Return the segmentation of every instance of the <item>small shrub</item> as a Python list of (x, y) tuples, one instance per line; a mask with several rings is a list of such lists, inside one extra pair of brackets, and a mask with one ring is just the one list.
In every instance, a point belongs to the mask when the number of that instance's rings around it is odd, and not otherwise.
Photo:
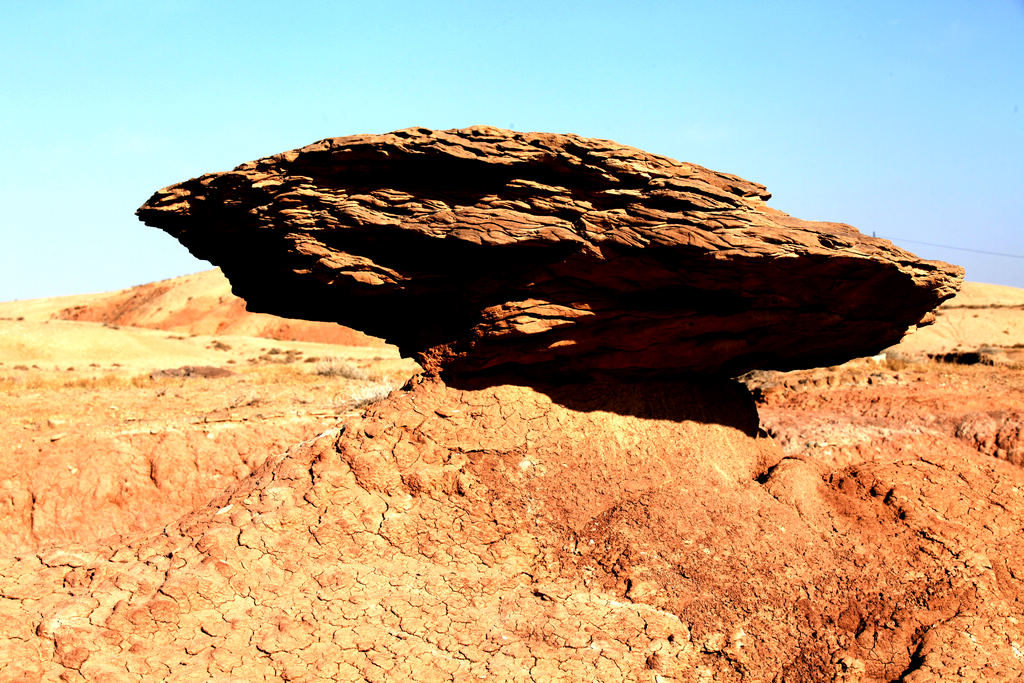
[(371, 375), (351, 362), (336, 358), (326, 358), (316, 362), (315, 371), (317, 375), (328, 377), (342, 377), (357, 380), (369, 380), (374, 379)]
[(910, 363), (905, 358), (897, 357), (887, 356), (884, 362), (884, 367), (892, 371), (901, 371), (909, 367)]
[(262, 402), (264, 400), (253, 390), (251, 390), (245, 394), (236, 396), (229, 404), (229, 408), (236, 408), (254, 406)]

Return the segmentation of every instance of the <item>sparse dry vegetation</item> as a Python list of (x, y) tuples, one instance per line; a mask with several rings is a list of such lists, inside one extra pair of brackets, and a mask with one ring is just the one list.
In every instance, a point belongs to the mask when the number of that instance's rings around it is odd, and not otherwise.
[(913, 362), (906, 358), (894, 355), (887, 355), (882, 364), (887, 369), (893, 371), (902, 371), (912, 366)]
[(9, 393), (17, 391), (34, 390), (89, 389), (93, 390), (106, 389), (141, 388), (168, 381), (164, 379), (153, 379), (146, 374), (134, 375), (111, 373), (89, 376), (69, 377), (65, 374), (54, 371), (33, 371), (20, 374), (0, 376), (0, 391)]
[(357, 387), (352, 390), (349, 397), (352, 403), (351, 408), (359, 408), (387, 398), (396, 387), (388, 382), (379, 382)]

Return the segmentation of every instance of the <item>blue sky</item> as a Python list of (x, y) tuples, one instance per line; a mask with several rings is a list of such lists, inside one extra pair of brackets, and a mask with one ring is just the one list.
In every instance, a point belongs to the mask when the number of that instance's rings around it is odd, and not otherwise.
[(448, 128), (479, 124), (607, 138), (761, 182), (775, 195), (771, 205), (801, 218), (838, 221), (884, 236), (922, 256), (964, 264), (969, 279), (1024, 287), (1024, 259), (928, 246), (921, 242), (1024, 256), (1024, 2), (1017, 0), (866, 2), (410, 2), (50, 1), (0, 0), (0, 150), (0, 234), (3, 239), (0, 300), (115, 289), (205, 269), (171, 238), (138, 222), (132, 212), (159, 187), (328, 137), (420, 126)]

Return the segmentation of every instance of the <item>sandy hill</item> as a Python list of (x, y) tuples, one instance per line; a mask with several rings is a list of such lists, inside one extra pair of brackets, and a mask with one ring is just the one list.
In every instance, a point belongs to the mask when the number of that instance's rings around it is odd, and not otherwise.
[(91, 375), (109, 371), (131, 373), (184, 365), (222, 366), (270, 361), (287, 358), (291, 360), (337, 358), (365, 360), (398, 359), (397, 350), (389, 346), (347, 346), (314, 342), (272, 341), (265, 338), (239, 335), (182, 335), (174, 332), (132, 327), (117, 327), (100, 323), (57, 320), (0, 320), (0, 369), (17, 369), (21, 366), (32, 366), (36, 370), (68, 370), (91, 371)]
[(0, 303), (0, 318), (19, 319), (27, 321), (65, 320), (104, 323), (108, 325), (141, 327), (189, 334), (261, 337), (285, 341), (300, 341), (357, 346), (379, 346), (381, 341), (337, 324), (292, 320), (270, 315), (247, 312), (244, 301), (232, 293), (230, 284), (218, 268), (193, 274), (106, 293), (77, 295)]
[(931, 353), (945, 353), (958, 350), (973, 351), (986, 347), (1007, 348), (1024, 346), (1024, 289), (1005, 286), (972, 282), (965, 282), (959, 294), (946, 302), (936, 311), (937, 320), (934, 324), (912, 332), (895, 348), (899, 351), (912, 354)]

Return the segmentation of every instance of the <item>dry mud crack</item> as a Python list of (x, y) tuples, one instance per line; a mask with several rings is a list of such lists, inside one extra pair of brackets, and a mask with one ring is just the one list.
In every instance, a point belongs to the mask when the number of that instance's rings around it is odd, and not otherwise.
[(265, 680), (695, 680), (933, 680), (939, 674), (996, 681), (1014, 676), (1020, 665), (1021, 512), (1024, 490), (1020, 467), (963, 453), (929, 460), (865, 463), (828, 474), (811, 461), (789, 458), (758, 432), (749, 398), (730, 383), (673, 383), (633, 390), (589, 385), (573, 388), (574, 409), (536, 390), (511, 385), (461, 391), (431, 380), (420, 382), (267, 463), (212, 501), (163, 529), (116, 546), (39, 550), (3, 560), (0, 609), (6, 625), (0, 653), (4, 680)]

